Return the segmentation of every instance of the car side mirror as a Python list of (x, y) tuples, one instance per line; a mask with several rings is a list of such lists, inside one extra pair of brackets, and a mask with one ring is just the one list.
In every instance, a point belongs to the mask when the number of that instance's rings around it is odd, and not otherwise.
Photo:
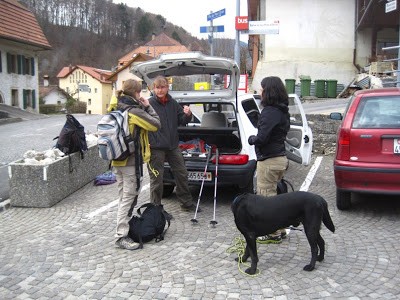
[(338, 112), (334, 112), (330, 114), (329, 118), (335, 120), (342, 120), (343, 118), (342, 114)]

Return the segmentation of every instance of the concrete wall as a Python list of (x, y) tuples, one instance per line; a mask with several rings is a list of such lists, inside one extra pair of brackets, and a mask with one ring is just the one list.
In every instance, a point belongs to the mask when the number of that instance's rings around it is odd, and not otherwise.
[(353, 64), (353, 53), (355, 45), (354, 23), (355, 19), (355, 6), (354, 1), (344, 0), (288, 0), (284, 1), (278, 0), (265, 0), (265, 20), (279, 20), (279, 34), (271, 34), (261, 35), (262, 51), (262, 56), (259, 61), (253, 81), (253, 90), (258, 90), (263, 77), (271, 75), (279, 76), (282, 80), (291, 78), (299, 81), (300, 75), (309, 75), (312, 80), (319, 79), (336, 79), (339, 83), (348, 85), (358, 71)]
[(109, 162), (104, 160), (99, 157), (97, 145), (94, 145), (86, 151), (82, 160), (79, 151), (70, 155), (71, 163), (70, 163), (68, 155), (47, 165), (26, 165), (21, 161), (17, 161), (9, 164), (10, 186), (10, 202), (12, 206), (29, 207), (51, 207), (88, 183), (94, 180), (96, 176), (105, 172), (108, 168)]
[[(35, 108), (29, 107), (26, 109), (39, 113), (39, 100), (38, 59), (36, 53), (27, 46), (23, 44), (15, 43), (0, 39), (0, 46), (2, 69), (0, 73), (0, 94), (5, 104), (12, 105), (12, 96), (11, 90), (18, 90), (18, 103), (17, 107), (24, 109), (23, 104), (23, 90), (35, 90), (35, 98), (36, 106)], [(35, 61), (34, 65), (35, 71), (34, 75), (8, 74), (7, 69), (7, 53), (11, 53), (15, 55), (22, 55), (26, 57), (33, 57)]]

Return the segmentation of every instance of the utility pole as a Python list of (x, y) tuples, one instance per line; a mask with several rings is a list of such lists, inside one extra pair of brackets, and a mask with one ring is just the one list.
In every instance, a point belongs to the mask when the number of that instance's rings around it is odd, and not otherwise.
[[(234, 50), (234, 59), (236, 62), (239, 68), (240, 68), (240, 31), (236, 29), (235, 49)], [(240, 16), (240, 0), (236, 0), (236, 16)]]

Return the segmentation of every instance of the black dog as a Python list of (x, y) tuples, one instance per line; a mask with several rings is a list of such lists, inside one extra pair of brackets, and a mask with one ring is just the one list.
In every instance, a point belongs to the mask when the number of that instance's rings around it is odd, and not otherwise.
[(302, 222), (304, 230), (311, 248), (311, 262), (303, 268), (306, 271), (312, 271), (315, 267), (315, 262), (324, 260), (325, 243), (320, 234), (321, 220), (330, 231), (335, 232), (335, 227), (329, 213), (327, 203), (321, 196), (308, 192), (296, 191), (275, 196), (267, 197), (251, 194), (242, 194), (236, 197), (231, 206), (237, 228), (243, 235), (246, 241), (246, 249), (241, 261), (245, 262), (250, 255), (251, 261), (251, 267), (244, 271), (249, 274), (255, 274), (257, 267), (258, 259), (256, 241), (257, 237), (273, 233), (279, 229), (291, 226), (297, 226)]

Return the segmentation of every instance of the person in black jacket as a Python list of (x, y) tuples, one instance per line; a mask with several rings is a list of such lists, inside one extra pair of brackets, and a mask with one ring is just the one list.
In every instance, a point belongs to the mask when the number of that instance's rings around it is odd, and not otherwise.
[(181, 150), (179, 148), (179, 143), (178, 126), (184, 126), (192, 119), (192, 113), (189, 106), (182, 106), (168, 94), (169, 86), (167, 78), (163, 76), (157, 76), (153, 83), (153, 96), (149, 98), (149, 102), (160, 117), (161, 125), (161, 129), (155, 132), (149, 133), (149, 137), (151, 152), (150, 164), (148, 164), (150, 180), (150, 194), (151, 202), (157, 205), (161, 204), (163, 189), (164, 160), (168, 162), (174, 177), (176, 185), (176, 195), (181, 204), (181, 208), (186, 211), (194, 211), (196, 207), (193, 201), (188, 182), (188, 172), (186, 168)]
[[(261, 84), (262, 88), (261, 103), (263, 107), (260, 116), (258, 124), (258, 133), (249, 137), (248, 141), (250, 145), (254, 145), (257, 158), (257, 194), (269, 197), (277, 194), (277, 184), (283, 178), (284, 173), (288, 166), (288, 161), (285, 150), (285, 142), (287, 134), (290, 128), (290, 118), (288, 106), (288, 94), (282, 81), (279, 77), (273, 76), (263, 78)], [(274, 233), (267, 236), (259, 237), (258, 241), (262, 243), (281, 243), (281, 241), (286, 235), (285, 229), (281, 229)]]

